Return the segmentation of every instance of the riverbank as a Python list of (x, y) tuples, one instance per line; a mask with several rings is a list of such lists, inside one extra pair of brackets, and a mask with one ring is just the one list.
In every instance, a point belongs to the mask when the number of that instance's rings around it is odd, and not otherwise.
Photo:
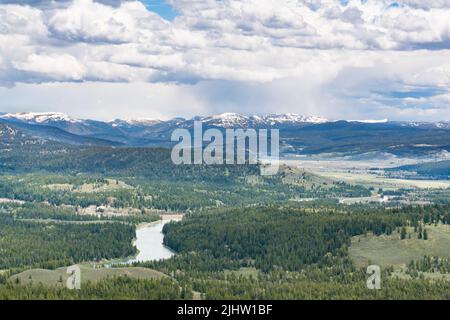
[(173, 250), (167, 247), (163, 244), (164, 236), (162, 232), (164, 225), (172, 221), (181, 221), (185, 214), (166, 214), (161, 216), (161, 219), (150, 223), (145, 223), (141, 224), (136, 227), (136, 240), (132, 243), (137, 249), (138, 252), (136, 256), (126, 261), (126, 263), (143, 262), (171, 258), (175, 253)]
[(156, 225), (162, 221), (168, 223), (166, 222), (175, 221), (181, 221), (184, 217), (185, 214), (162, 214), (160, 217), (162, 218), (159, 220), (147, 223), (147, 222), (136, 225), (136, 230), (138, 230), (150, 227)]

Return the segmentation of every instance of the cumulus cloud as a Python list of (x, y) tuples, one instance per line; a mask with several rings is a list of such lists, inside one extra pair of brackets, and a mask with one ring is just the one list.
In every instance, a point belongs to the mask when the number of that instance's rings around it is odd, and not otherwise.
[(3, 59), (11, 59), (10, 67), (23, 66), (31, 55), (53, 56), (63, 53), (70, 55), (86, 68), (89, 63), (107, 63), (125, 65), (132, 68), (147, 68), (148, 81), (165, 81), (171, 78), (175, 81), (215, 79), (228, 80), (270, 81), (292, 75), (292, 69), (301, 72), (319, 49), (327, 54), (319, 54), (331, 60), (338, 50), (378, 52), (389, 50), (408, 51), (432, 47), (442, 49), (450, 48), (450, 10), (440, 2), (438, 7), (428, 11), (416, 7), (413, 1), (404, 1), (402, 5), (394, 5), (386, 0), (350, 1), (345, 6), (330, 0), (322, 0), (317, 2), (284, 0), (225, 0), (220, 2), (213, 0), (191, 1), (179, 0), (169, 2), (181, 13), (172, 23), (151, 12), (139, 1), (105, 1), (81, 0), (65, 1), (65, 6), (51, 5), (55, 1), (29, 1), (28, 4), (38, 6), (0, 5), (0, 31), (4, 42), (21, 34), (26, 44), (15, 48), (19, 51), (27, 51), (17, 57), (6, 56), (4, 46), (0, 47)]
[(450, 0), (429, 0), (425, 1), (421, 0), (401, 0), (397, 1), (400, 4), (405, 5), (417, 8), (427, 9), (440, 8), (450, 8)]
[[(143, 41), (140, 37), (145, 37), (148, 29), (152, 27), (159, 28), (158, 23), (163, 23), (155, 15), (148, 12), (142, 3), (136, 2), (125, 3), (118, 8), (107, 6), (87, 0), (87, 1), (80, 0), (73, 3), (65, 9), (57, 10), (47, 18), (47, 24), (52, 36), (56, 38), (74, 42), (111, 43), (134, 43)], [(148, 24), (143, 26), (143, 20), (147, 20)]]
[[(15, 4), (33, 6), (44, 7), (48, 8), (51, 6), (57, 6), (66, 5), (66, 4), (71, 2), (73, 0), (0, 0), (0, 4)], [(123, 2), (130, 1), (132, 0), (93, 0), (93, 1), (112, 6), (118, 6)]]
[(16, 62), (14, 65), (17, 70), (29, 72), (31, 73), (42, 74), (43, 77), (47, 77), (51, 79), (64, 80), (82, 80), (86, 72), (85, 67), (76, 60), (73, 56), (66, 54), (56, 55), (58, 54), (44, 55), (33, 54), (29, 56), (25, 62)]
[[(134, 0), (34, 0), (26, 1), (0, 0), (0, 85), (9, 86), (20, 83), (73, 82), (93, 81), (100, 82), (141, 82), (195, 86), (195, 93), (201, 101), (210, 101), (209, 92), (216, 92), (223, 100), (215, 103), (225, 108), (233, 108), (247, 101), (267, 105), (259, 99), (247, 99), (241, 88), (246, 88), (248, 94), (261, 95), (262, 90), (275, 97), (277, 90), (288, 97), (279, 100), (284, 106), (273, 106), (288, 111), (298, 111), (298, 100), (303, 100), (304, 108), (315, 108), (324, 114), (343, 113), (349, 104), (355, 112), (364, 113), (364, 105), (371, 110), (388, 110), (386, 104), (394, 104), (400, 109), (413, 104), (420, 108), (430, 103), (445, 105), (445, 93), (449, 91), (450, 39), (450, 0), (419, 1), (413, 0), (349, 0), (346, 4), (333, 0), (197, 0), (166, 0), (180, 14), (172, 21), (168, 21), (148, 9), (142, 2)], [(395, 91), (418, 90), (417, 88), (439, 89), (439, 98), (431, 96), (393, 98), (388, 94)], [(220, 86), (227, 88), (236, 99), (227, 98)], [(320, 109), (322, 104), (333, 105), (334, 111)], [(266, 95), (266, 100), (275, 105), (276, 100)], [(291, 89), (299, 94), (290, 94)]]

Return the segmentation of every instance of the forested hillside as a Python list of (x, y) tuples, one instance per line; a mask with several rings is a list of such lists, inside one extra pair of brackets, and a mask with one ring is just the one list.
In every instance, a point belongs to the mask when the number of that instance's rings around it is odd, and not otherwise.
[(450, 161), (441, 161), (437, 162), (433, 162), (425, 163), (414, 165), (409, 165), (396, 168), (390, 171), (399, 171), (397, 170), (412, 172), (416, 173), (423, 177), (434, 179), (444, 179), (446, 180), (450, 178)]
[(320, 267), (331, 267), (347, 259), (351, 236), (370, 233), (377, 235), (390, 234), (395, 230), (408, 225), (416, 227), (422, 223), (434, 223), (441, 222), (450, 224), (450, 211), (448, 207), (431, 208), (424, 210), (409, 208), (387, 211), (380, 209), (369, 209), (357, 206), (346, 208), (329, 207), (302, 209), (304, 208), (267, 207), (240, 209), (219, 209), (206, 213), (191, 215), (179, 223), (167, 224), (164, 229), (166, 244), (177, 251), (186, 253), (195, 252), (219, 259), (227, 259), (231, 261), (251, 261), (250, 265), (265, 271), (274, 270), (280, 268), (284, 270), (299, 271), (310, 265), (316, 265)]

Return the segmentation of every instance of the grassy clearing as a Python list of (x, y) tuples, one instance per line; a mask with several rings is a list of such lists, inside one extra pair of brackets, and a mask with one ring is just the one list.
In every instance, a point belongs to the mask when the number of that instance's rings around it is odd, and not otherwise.
[(382, 188), (386, 190), (395, 190), (403, 188), (437, 189), (443, 189), (450, 188), (450, 181), (442, 180), (418, 180), (396, 179), (387, 178), (376, 175), (359, 172), (352, 173), (334, 172), (321, 172), (320, 174), (325, 177), (340, 181), (344, 181), (348, 183), (362, 185), (367, 187)]
[(75, 185), (65, 183), (59, 184), (49, 184), (45, 185), (45, 187), (55, 191), (70, 191), (82, 193), (86, 193), (105, 192), (118, 190), (123, 189), (133, 189), (133, 187), (120, 180), (106, 179), (106, 183), (86, 183), (77, 186)]
[(53, 191), (71, 191), (74, 187), (73, 185), (69, 184), (47, 184), (49, 185), (44, 185), (44, 187), (49, 189)]
[(282, 178), (282, 183), (288, 185), (304, 187), (305, 189), (310, 190), (314, 187), (320, 186), (323, 188), (329, 188), (333, 187), (333, 180), (327, 178), (323, 176), (310, 172), (308, 172), (303, 169), (294, 167), (282, 166), (279, 170), (284, 174), (284, 178)]
[(255, 268), (240, 268), (240, 269), (235, 271), (233, 270), (228, 270), (224, 271), (226, 275), (230, 275), (232, 274), (239, 277), (240, 276), (249, 278), (247, 277), (250, 277), (257, 278), (260, 272)]
[[(168, 276), (158, 271), (150, 269), (137, 267), (117, 268), (109, 268), (95, 269), (85, 266), (81, 266), (81, 278), (82, 282), (95, 282), (108, 277), (119, 276), (126, 276), (138, 279), (159, 279)], [(70, 275), (67, 272), (67, 268), (60, 268), (55, 270), (33, 269), (25, 271), (19, 274), (11, 276), (9, 280), (15, 282), (18, 277), (21, 284), (34, 283), (40, 283), (48, 285), (58, 285), (65, 286), (67, 280)]]
[(362, 235), (353, 237), (349, 251), (350, 256), (354, 262), (358, 267), (362, 267), (366, 266), (370, 263), (379, 265), (383, 267), (392, 266), (397, 267), (401, 267), (409, 264), (411, 260), (421, 260), (425, 255), (446, 258), (450, 258), (450, 226), (440, 224), (436, 226), (432, 225), (426, 225), (429, 239), (425, 240), (418, 239), (418, 235), (414, 232), (413, 228), (408, 228), (406, 233), (411, 234), (411, 239), (408, 238), (401, 241), (399, 232), (395, 232), (391, 235), (375, 236), (371, 234), (366, 236)]

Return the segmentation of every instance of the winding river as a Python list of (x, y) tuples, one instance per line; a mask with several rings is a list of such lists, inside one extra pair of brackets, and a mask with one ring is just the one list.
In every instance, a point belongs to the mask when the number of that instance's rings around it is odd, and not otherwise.
[(162, 230), (164, 225), (171, 221), (180, 221), (183, 216), (181, 215), (164, 215), (162, 220), (140, 227), (136, 231), (136, 240), (134, 244), (137, 248), (139, 252), (137, 256), (126, 263), (143, 262), (171, 258), (175, 253), (163, 244), (163, 240), (164, 236)]

